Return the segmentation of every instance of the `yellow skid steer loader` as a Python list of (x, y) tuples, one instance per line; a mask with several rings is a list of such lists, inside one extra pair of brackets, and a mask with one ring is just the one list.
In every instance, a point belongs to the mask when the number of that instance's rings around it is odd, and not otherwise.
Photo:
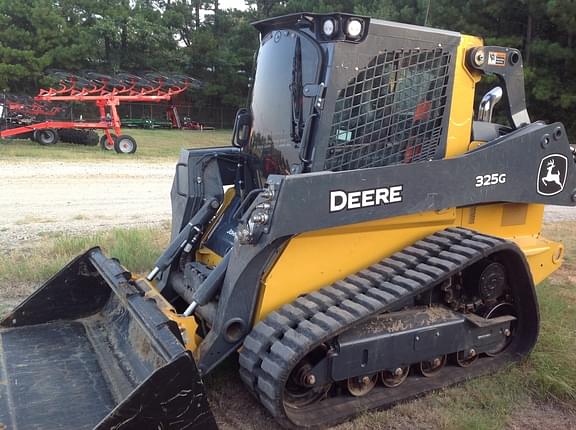
[[(563, 247), (540, 236), (545, 204), (575, 206), (576, 184), (573, 153), (562, 124), (531, 121), (526, 109), (522, 56), (517, 49), (483, 45), (481, 39), (452, 32), (383, 21), (355, 15), (298, 13), (254, 23), (261, 39), (249, 108), (238, 111), (231, 147), (182, 150), (172, 186), (172, 241), (145, 278), (138, 279), (95, 247), (73, 261), (0, 322), (0, 422), (8, 429), (208, 429), (216, 427), (201, 380), (231, 354), (238, 354), (239, 373), (247, 388), (284, 428), (323, 427), (372, 408), (381, 408), (472, 377), (492, 372), (526, 356), (537, 342), (539, 323), (538, 305), (534, 287), (561, 266)], [(485, 94), (474, 113), (475, 87), (484, 75), (495, 75), (501, 84)], [(501, 123), (492, 122), (494, 107), (501, 98)]]

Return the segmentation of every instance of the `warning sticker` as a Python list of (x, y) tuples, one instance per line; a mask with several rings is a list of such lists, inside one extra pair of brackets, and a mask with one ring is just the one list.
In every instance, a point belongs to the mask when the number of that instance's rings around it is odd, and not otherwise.
[(488, 55), (488, 65), (504, 67), (506, 64), (506, 53), (504, 52), (489, 52)]

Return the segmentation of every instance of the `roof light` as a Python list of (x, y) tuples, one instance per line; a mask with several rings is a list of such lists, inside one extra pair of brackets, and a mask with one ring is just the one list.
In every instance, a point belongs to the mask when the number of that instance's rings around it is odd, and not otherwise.
[(322, 31), (325, 37), (332, 37), (334, 34), (336, 29), (336, 25), (335, 21), (331, 18), (328, 18), (323, 21), (322, 27)]
[(363, 28), (363, 23), (362, 21), (358, 19), (353, 18), (349, 20), (348, 21), (346, 27), (346, 33), (350, 38), (355, 39), (359, 38), (362, 32)]

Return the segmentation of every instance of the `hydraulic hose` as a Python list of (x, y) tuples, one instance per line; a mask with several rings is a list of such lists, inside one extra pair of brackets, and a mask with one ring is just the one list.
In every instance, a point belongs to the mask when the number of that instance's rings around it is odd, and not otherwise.
[(166, 269), (184, 249), (188, 247), (187, 252), (190, 252), (198, 240), (201, 236), (204, 227), (213, 216), (221, 203), (216, 199), (208, 199), (184, 228), (180, 232), (176, 238), (172, 241), (168, 247), (157, 260), (154, 267), (146, 277), (147, 281), (152, 281), (158, 274)]

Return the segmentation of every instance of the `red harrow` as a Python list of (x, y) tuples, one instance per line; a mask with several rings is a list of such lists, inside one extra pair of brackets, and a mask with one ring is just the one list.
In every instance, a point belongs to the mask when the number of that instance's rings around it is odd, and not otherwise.
[[(188, 76), (173, 74), (169, 75), (153, 72), (146, 73), (141, 76), (128, 73), (120, 73), (113, 77), (95, 72), (85, 72), (80, 75), (62, 71), (52, 71), (51, 75), (58, 82), (52, 87), (41, 90), (34, 100), (39, 106), (45, 106), (47, 102), (94, 102), (99, 109), (100, 119), (94, 122), (49, 120), (31, 122), (9, 120), (15, 110), (30, 110), (28, 103), (24, 107), (14, 104), (17, 102), (5, 102), (2, 112), (5, 124), (4, 129), (0, 131), (0, 137), (4, 138), (21, 135), (32, 135), (37, 142), (46, 145), (55, 144), (59, 139), (58, 130), (75, 129), (100, 129), (105, 132), (100, 139), (100, 144), (104, 150), (114, 150), (119, 153), (135, 153), (137, 146), (135, 139), (128, 135), (122, 134), (120, 118), (117, 109), (121, 102), (155, 102), (170, 101), (172, 97), (191, 88), (201, 87), (201, 82)], [(44, 112), (44, 116), (50, 116)]]

